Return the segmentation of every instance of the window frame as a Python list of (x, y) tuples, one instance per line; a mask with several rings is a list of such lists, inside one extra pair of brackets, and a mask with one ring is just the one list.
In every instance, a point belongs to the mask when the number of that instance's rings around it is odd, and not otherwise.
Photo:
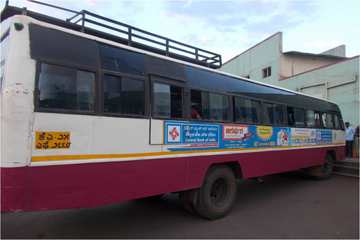
[[(71, 64), (64, 64), (63, 62), (53, 61), (48, 61), (41, 59), (37, 59), (36, 64), (35, 84), (34, 89), (34, 112), (58, 113), (64, 114), (81, 115), (88, 115), (93, 116), (100, 115), (99, 108), (99, 84), (100, 80), (99, 79), (100, 73), (98, 69), (89, 68), (82, 66)], [(45, 108), (40, 108), (38, 100), (39, 98), (39, 90), (40, 72), (42, 64), (47, 64), (62, 67), (70, 68), (82, 71), (91, 72), (95, 74), (94, 91), (94, 111), (74, 110), (63, 109)]]
[[(340, 118), (338, 114), (332, 114), (333, 116), (334, 129), (337, 130), (341, 130), (341, 122)], [(336, 127), (336, 116), (338, 121), (338, 127)]]
[[(322, 120), (320, 120), (321, 116), (321, 112), (322, 113), (320, 110), (316, 109), (308, 108), (304, 108), (305, 124), (307, 129), (308, 128), (319, 129), (323, 129)], [(316, 111), (319, 115), (319, 121), (320, 125), (319, 127), (313, 126), (315, 127), (308, 126), (306, 111), (310, 110), (308, 111), (314, 111), (314, 114), (316, 114)], [(315, 123), (316, 125), (316, 122)]]
[[(210, 90), (202, 88), (193, 87), (189, 86), (188, 93), (188, 97), (189, 101), (188, 106), (189, 111), (188, 118), (189, 121), (202, 122), (221, 123), (228, 123), (233, 122), (232, 111), (232, 107), (231, 98), (232, 94), (231, 94), (224, 92)], [(207, 119), (192, 119), (191, 116), (191, 90), (192, 90), (214, 94), (222, 95), (227, 97), (228, 105), (228, 120), (224, 121), (225, 120), (218, 121)]]
[[(287, 126), (293, 128), (307, 128), (306, 113), (305, 111), (311, 109), (306, 109), (302, 107), (294, 106), (290, 105), (286, 105), (286, 120), (285, 118), (286, 124)], [(303, 119), (304, 121), (303, 120), (304, 125), (302, 126), (296, 126), (296, 124), (292, 126), (288, 124), (288, 120), (289, 122), (287, 111), (289, 107), (294, 109), (294, 108), (302, 110)]]
[[(123, 73), (105, 70), (101, 70), (101, 77), (99, 91), (100, 98), (99, 99), (99, 105), (100, 115), (103, 116), (113, 117), (132, 118), (149, 118), (149, 82), (147, 77), (145, 77)], [(135, 80), (139, 80), (144, 82), (144, 91), (145, 95), (144, 104), (145, 109), (143, 110), (145, 111), (144, 115), (135, 115), (129, 114), (115, 113), (105, 112), (104, 109), (104, 83), (105, 75), (110, 75), (116, 77), (123, 78), (127, 78)]]
[[(328, 129), (330, 130), (335, 129), (334, 118), (333, 114), (332, 113), (320, 111), (321, 117), (321, 124), (323, 129)], [(325, 127), (323, 121), (323, 114), (329, 114), (331, 117), (332, 128)]]
[[(171, 79), (157, 76), (155, 75), (150, 75), (150, 93), (151, 91), (150, 98), (150, 107), (151, 109), (150, 114), (150, 118), (153, 119), (172, 120), (181, 121), (185, 121), (187, 118), (187, 107), (186, 109), (187, 103), (186, 97), (187, 93), (187, 87), (186, 82)], [(182, 96), (182, 102), (183, 114), (182, 118), (176, 118), (168, 117), (170, 118), (162, 117), (155, 117), (154, 114), (154, 83), (156, 83), (177, 87), (179, 87), (183, 89)]]
[(271, 76), (271, 66), (267, 67), (263, 69), (262, 70), (262, 78), (264, 78), (262, 79), (267, 78)]
[[(262, 100), (254, 98), (251, 98), (240, 95), (232, 95), (231, 98), (232, 101), (230, 101), (231, 103), (231, 121), (236, 124), (247, 125), (259, 125), (263, 124), (262, 104)], [(258, 107), (259, 113), (258, 111), (259, 116), (259, 120), (258, 123), (239, 122), (235, 122), (237, 121), (234, 119), (235, 98), (241, 98), (246, 100), (255, 101), (259, 103), (259, 109)]]
[[(261, 113), (262, 115), (262, 125), (267, 126), (277, 127), (280, 126), (285, 127), (283, 126), (288, 126), (287, 123), (287, 118), (286, 114), (287, 112), (286, 105), (282, 103), (266, 101), (261, 101), (261, 105), (262, 109)], [(284, 122), (281, 124), (277, 125), (275, 124), (265, 123), (264, 112), (265, 114), (264, 107), (265, 109), (265, 104), (272, 104), (279, 105), (283, 106), (284, 111), (283, 112), (283, 116)]]

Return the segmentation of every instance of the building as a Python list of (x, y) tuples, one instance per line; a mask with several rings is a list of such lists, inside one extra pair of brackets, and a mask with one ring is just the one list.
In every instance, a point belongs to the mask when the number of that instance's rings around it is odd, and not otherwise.
[[(287, 52), (282, 52), (282, 32), (278, 32), (247, 50), (224, 63), (220, 70), (230, 73), (262, 82), (284, 88), (300, 92), (313, 96), (329, 100), (338, 104), (342, 112), (344, 121), (350, 122), (351, 126), (355, 127), (359, 125), (359, 108), (360, 104), (359, 99), (359, 56), (348, 58), (345, 57), (345, 46), (343, 45), (319, 54), (306, 53), (293, 51)], [(358, 141), (355, 145), (358, 146)]]

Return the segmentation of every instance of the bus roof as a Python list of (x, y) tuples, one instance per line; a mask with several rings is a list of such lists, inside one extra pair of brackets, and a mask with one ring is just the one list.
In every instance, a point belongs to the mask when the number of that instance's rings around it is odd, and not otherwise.
[[(203, 66), (215, 69), (221, 67), (222, 63), (221, 55), (193, 46), (186, 44), (146, 31), (93, 13), (85, 10), (79, 12), (35, 1), (29, 1), (76, 14), (73, 17), (63, 20), (28, 10), (25, 8), (20, 8), (7, 5), (4, 8), (1, 13), (1, 21), (15, 15), (26, 15), (40, 21), (52, 24), (73, 30), (78, 31), (129, 46), (151, 52)], [(98, 28), (106, 29), (106, 31), (95, 30)], [(109, 31), (115, 32), (117, 34), (108, 34)], [(87, 27), (86, 24), (96, 27), (94, 28)]]
[(61, 30), (75, 35), (94, 40), (117, 47), (129, 50), (173, 62), (179, 63), (183, 65), (200, 69), (240, 80), (262, 86), (283, 91), (284, 92), (290, 93), (322, 101), (323, 102), (328, 102), (337, 105), (337, 104), (331, 101), (312, 96), (302, 93), (279, 87), (260, 82), (235, 75), (228, 73), (220, 71), (214, 67), (208, 66), (207, 67), (203, 64), (199, 64), (182, 58), (177, 58), (169, 56), (164, 55), (154, 51), (150, 51), (147, 49), (137, 48), (133, 46), (129, 46), (118, 41), (115, 41), (118, 39), (111, 38), (112, 35), (104, 33), (101, 35), (98, 30), (88, 31), (89, 32), (79, 30), (79, 25), (71, 22), (58, 19), (34, 12), (26, 11), (23, 9), (14, 7), (7, 5), (1, 13), (1, 21), (5, 21), (4, 20), (15, 15), (27, 15), (23, 17), (34, 19), (32, 22), (45, 26), (45, 25), (54, 29)]

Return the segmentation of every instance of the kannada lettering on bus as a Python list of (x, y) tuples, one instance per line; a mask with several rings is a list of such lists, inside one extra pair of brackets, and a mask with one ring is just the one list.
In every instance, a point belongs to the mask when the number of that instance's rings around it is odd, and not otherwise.
[(36, 132), (35, 147), (36, 150), (58, 149), (69, 149), (71, 144), (70, 139), (70, 132)]

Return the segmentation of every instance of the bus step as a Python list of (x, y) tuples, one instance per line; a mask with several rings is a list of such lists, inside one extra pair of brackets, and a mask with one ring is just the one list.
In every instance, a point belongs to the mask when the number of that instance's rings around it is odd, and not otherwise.
[(359, 167), (353, 166), (344, 165), (334, 164), (333, 173), (336, 174), (346, 176), (359, 178)]
[(354, 178), (359, 178), (359, 175), (350, 174), (335, 172), (333, 172), (334, 175), (338, 175)]

